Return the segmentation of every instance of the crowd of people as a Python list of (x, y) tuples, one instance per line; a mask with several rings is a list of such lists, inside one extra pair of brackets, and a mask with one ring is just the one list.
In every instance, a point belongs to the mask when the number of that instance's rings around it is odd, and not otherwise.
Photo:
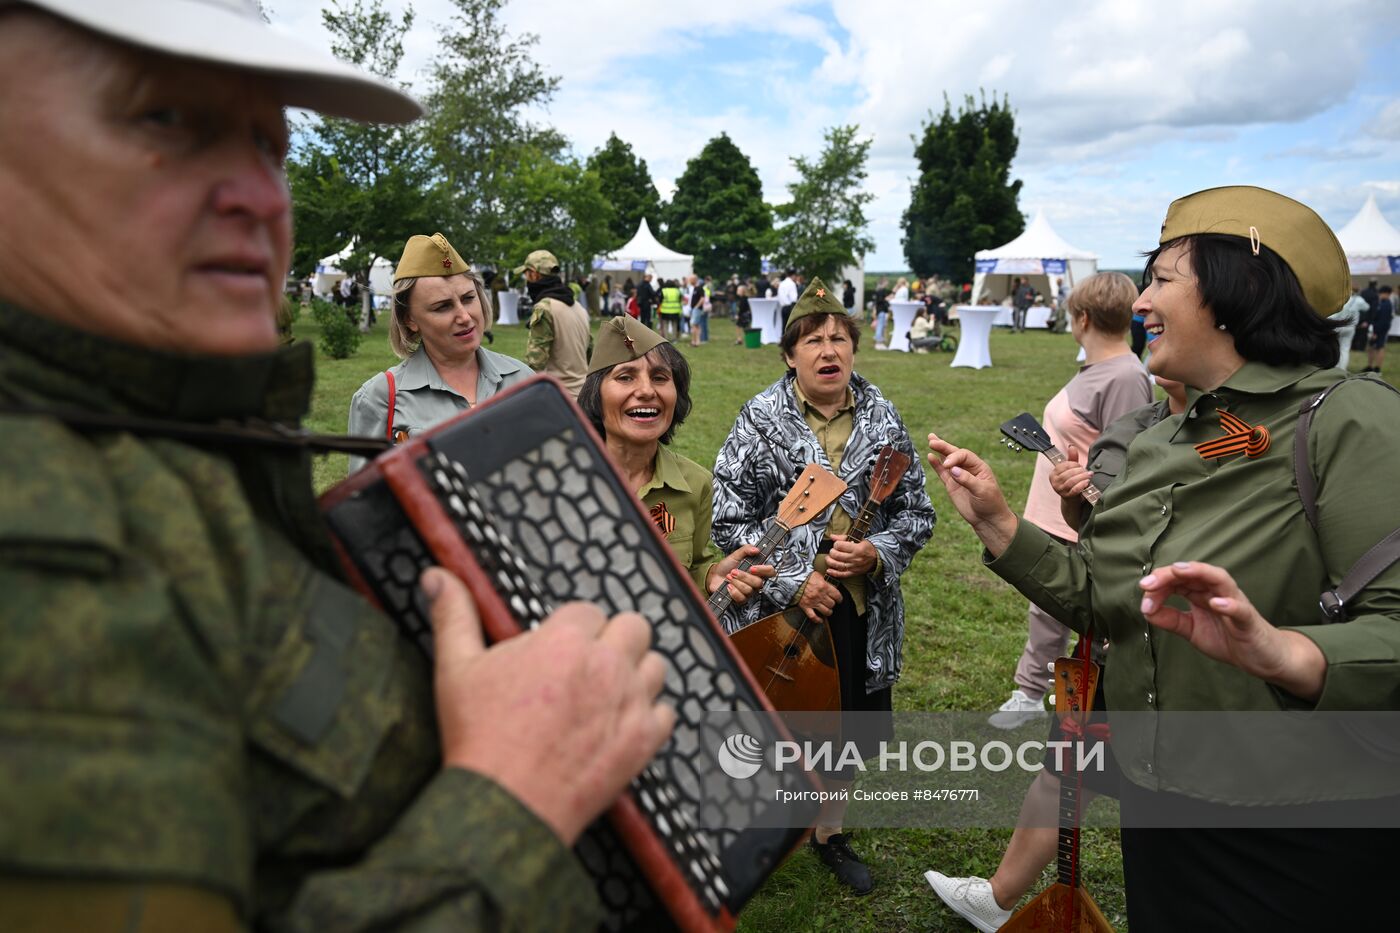
[[(280, 346), (275, 321), (292, 246), (285, 107), (301, 107), (352, 120), (406, 123), (421, 111), (406, 93), (269, 30), (252, 6), (171, 0), (181, 27), (84, 0), (31, 0), (0, 9), (0, 422), (6, 432), (0, 574), (6, 596), (0, 679), (0, 929), (586, 929), (599, 925), (601, 900), (570, 847), (669, 739), (677, 714), (658, 699), (666, 671), (642, 616), (569, 603), (532, 631), (488, 648), (466, 585), (436, 567), (419, 578), (436, 648), (430, 661), (347, 585), (314, 501), (306, 439), (294, 430), (310, 406), (312, 346)], [(1173, 201), (1139, 288), (1111, 272), (1084, 281), (1064, 301), (1086, 364), (1045, 407), (1046, 425), (1072, 457), (1038, 477), (1023, 515), (1010, 509), (992, 470), (975, 452), (928, 432), (926, 458), (943, 493), (984, 545), (986, 567), (1028, 597), (1031, 631), (1015, 691), (1030, 704), (1046, 689), (1040, 663), (1074, 631), (1101, 651), (1108, 712), (1397, 710), (1400, 706), (1400, 565), (1387, 565), (1343, 606), (1345, 622), (1320, 624), (1317, 597), (1399, 524), (1387, 485), (1400, 450), (1400, 394), (1370, 373), (1347, 379), (1335, 372), (1350, 278), (1336, 237), (1310, 208), (1265, 189), (1231, 186)], [(532, 304), (525, 361), (487, 350), (488, 285), (441, 234), (409, 237), (395, 272), (389, 340), (401, 363), (367, 381), (349, 402), (350, 433), (401, 442), (539, 371), (560, 378), (702, 593), (728, 588), (727, 631), (787, 608), (826, 628), (840, 664), (839, 706), (884, 724), (860, 741), (889, 736), (908, 623), (901, 577), (935, 530), (922, 459), (894, 403), (855, 369), (863, 331), (852, 289), (788, 273), (772, 289), (783, 310), (782, 365), (740, 410), (711, 470), (668, 449), (676, 429), (702, 400), (677, 341), (682, 317), (700, 342), (718, 290), (703, 280), (637, 284), (638, 312), (608, 319), (597, 332), (553, 253), (536, 249), (518, 266)], [(1229, 929), (1311, 930), (1361, 922), (1388, 874), (1389, 829), (1293, 828), (1292, 816), (1308, 805), (1360, 800), (1388, 814), (1400, 803), (1389, 768), (1298, 791), (1289, 774), (1267, 773), (1256, 735), (1231, 735), (1236, 761), (1204, 767), (1189, 732), (1163, 726), (1161, 733), (1112, 738), (1129, 920), (1134, 930)], [(1027, 825), (990, 881), (929, 872), (935, 892), (982, 930), (997, 928), (1049, 856), (1045, 835)], [(821, 463), (848, 484), (838, 502), (793, 533), (769, 564), (741, 567), (805, 463)], [(877, 882), (833, 803), (821, 812), (810, 845), (842, 885), (864, 894)], [(914, 461), (859, 534), (851, 533), (870, 492), (870, 457), (888, 444)], [(1169, 395), (1155, 404), (1127, 337), (1136, 314), (1151, 345), (1149, 369)], [(1383, 350), (1392, 292), (1381, 288), (1366, 325)], [(1167, 803), (1186, 816), (1172, 829), (1141, 829), (1141, 815)], [(1300, 410), (1325, 391), (1303, 441), (1293, 450)], [(1238, 830), (1228, 819), (1245, 808), (1280, 821)], [(1050, 776), (1033, 786), (1022, 813), (1044, 811)], [(1104, 493), (1090, 509), (1079, 498), (1090, 479)], [(735, 308), (760, 284), (732, 282)], [(1302, 470), (1315, 486), (1311, 503), (1299, 498)], [(917, 293), (898, 281), (883, 301)]]

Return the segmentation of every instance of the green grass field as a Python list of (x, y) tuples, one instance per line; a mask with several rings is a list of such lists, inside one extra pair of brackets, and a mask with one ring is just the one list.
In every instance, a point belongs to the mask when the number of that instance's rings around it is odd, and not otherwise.
[[(1025, 635), (1025, 600), (980, 565), (980, 544), (954, 511), (930, 470), (927, 484), (939, 519), (931, 540), (903, 578), (907, 617), (904, 675), (894, 694), (896, 711), (992, 710), (1006, 698)], [(1068, 335), (1031, 332), (1019, 335), (998, 331), (992, 335), (993, 369), (951, 369), (949, 354), (917, 355), (875, 351), (867, 331), (855, 367), (894, 401), (918, 447), (929, 430), (981, 453), (993, 466), (1013, 507), (1023, 504), (1033, 468), (1032, 453), (1014, 453), (999, 444), (998, 424), (1024, 410), (1039, 415), (1046, 401), (1076, 372), (1076, 346)], [(816, 930), (966, 930), (971, 928), (936, 899), (921, 875), (929, 867), (954, 875), (993, 873), (1011, 830), (857, 830), (852, 843), (867, 858), (878, 887), (863, 899), (846, 894), (809, 852), (801, 851), (788, 861), (746, 909), (739, 925), (743, 931)], [(750, 351), (733, 345), (733, 330), (726, 321), (714, 320), (710, 344), (694, 349), (682, 346), (692, 365), (694, 410), (674, 441), (677, 451), (708, 467), (728, 432), (740, 405), (784, 371), (775, 346)], [(347, 360), (318, 359), (318, 381), (308, 426), (319, 431), (343, 433), (350, 397), (366, 378), (394, 364), (382, 325), (369, 334), (357, 355)], [(1115, 928), (1127, 929), (1116, 831), (1088, 830), (1084, 842), (1085, 883)], [(523, 357), (525, 338), (522, 327), (498, 327), (492, 350)], [(318, 461), (314, 478), (320, 491), (345, 476), (345, 457), (332, 455)], [(304, 314), (295, 329), (299, 339), (315, 340), (315, 324)], [(1364, 366), (1364, 357), (1352, 354), (1353, 369)], [(1036, 890), (1054, 880), (1047, 870)]]

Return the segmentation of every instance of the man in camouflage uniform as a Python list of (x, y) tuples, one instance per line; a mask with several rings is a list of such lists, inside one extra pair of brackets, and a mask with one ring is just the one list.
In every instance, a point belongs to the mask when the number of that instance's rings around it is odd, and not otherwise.
[(550, 251), (537, 250), (530, 253), (523, 264), (515, 269), (515, 273), (524, 275), (533, 309), (528, 325), (529, 333), (525, 361), (534, 371), (547, 373), (558, 377), (572, 397), (576, 398), (588, 373), (588, 358), (592, 351), (591, 326), (587, 310), (575, 300), (574, 294), (561, 278), (559, 262)]
[(598, 922), (597, 896), (568, 848), (666, 739), (674, 714), (655, 703), (665, 670), (640, 616), (605, 618), (593, 606), (565, 606), (537, 631), (485, 650), (471, 597), (453, 576), (433, 569), (419, 581), (435, 627), (435, 668), (341, 580), (312, 495), (308, 454), (293, 445), (233, 443), (268, 420), (295, 426), (310, 405), (312, 345), (279, 348), (274, 314), (291, 252), (284, 105), (357, 119), (402, 123), (420, 111), (409, 97), (269, 30), (247, 0), (166, 0), (158, 17), (103, 0), (0, 2), (0, 474), (6, 489), (0, 534), (0, 930), (285, 930), (583, 928)]

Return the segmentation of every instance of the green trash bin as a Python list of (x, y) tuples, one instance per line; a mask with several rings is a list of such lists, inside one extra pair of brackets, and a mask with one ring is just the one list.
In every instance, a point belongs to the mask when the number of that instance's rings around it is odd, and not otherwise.
[(762, 345), (762, 332), (761, 328), (748, 328), (745, 332), (745, 347), (749, 349), (759, 349)]

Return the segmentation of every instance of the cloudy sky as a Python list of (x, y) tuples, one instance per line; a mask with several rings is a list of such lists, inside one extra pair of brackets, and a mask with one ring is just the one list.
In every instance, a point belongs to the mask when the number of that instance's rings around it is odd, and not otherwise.
[[(824, 127), (855, 122), (873, 139), (867, 188), (877, 197), (869, 212), (876, 248), (865, 264), (871, 270), (904, 268), (900, 223), (916, 168), (911, 140), (930, 110), (983, 89), (1008, 96), (1017, 116), (1021, 144), (1012, 175), (1024, 181), (1020, 204), (1027, 217), (1042, 209), (1067, 241), (1100, 254), (1103, 267), (1132, 267), (1156, 237), (1166, 205), (1176, 196), (1213, 185), (1249, 183), (1273, 188), (1314, 206), (1335, 229), (1345, 224), (1372, 193), (1393, 224), (1400, 226), (1400, 4), (1392, 0), (1179, 0), (1171, 5), (1137, 0), (1010, 0), (895, 2), (888, 0), (718, 0), (660, 3), (637, 0), (510, 0), (502, 16), (513, 33), (536, 32), (538, 58), (562, 83), (542, 119), (558, 127), (584, 157), (615, 131), (644, 158), (663, 192), (710, 137), (725, 130), (756, 165), (769, 202), (785, 201), (793, 154), (816, 155)], [(433, 24), (449, 20), (447, 0), (415, 0), (419, 23), (407, 44), (403, 78), (416, 83), (435, 52)], [(274, 23), (322, 38), (318, 0), (271, 0)]]

